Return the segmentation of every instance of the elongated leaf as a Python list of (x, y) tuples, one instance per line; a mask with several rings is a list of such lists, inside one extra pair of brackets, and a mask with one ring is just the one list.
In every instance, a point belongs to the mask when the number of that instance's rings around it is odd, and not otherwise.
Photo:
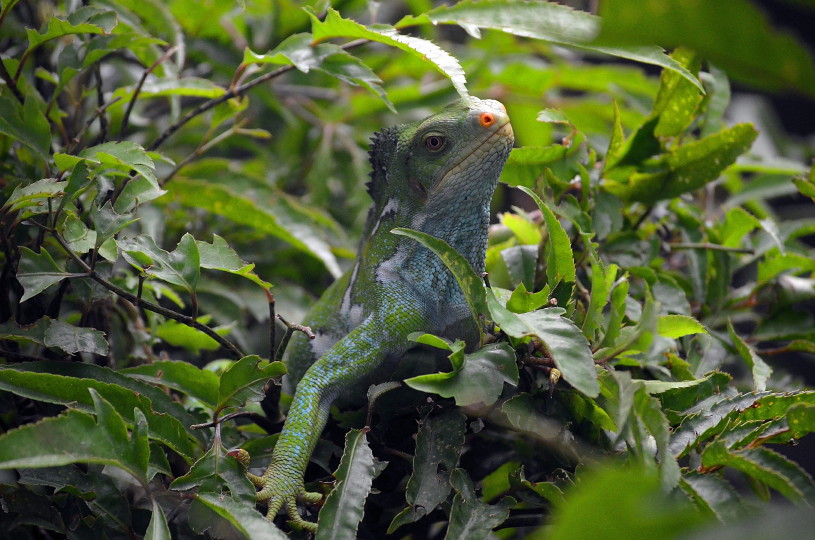
[(83, 274), (73, 274), (63, 271), (56, 263), (47, 250), (43, 247), (38, 254), (25, 247), (20, 247), (21, 256), (18, 268), (17, 279), (25, 291), (19, 302), (23, 302), (45, 290), (65, 278)]
[[(172, 96), (179, 96), (209, 98), (216, 98), (222, 96), (227, 90), (210, 80), (197, 77), (183, 77), (176, 79), (159, 79), (147, 82), (141, 86), (137, 99)], [(132, 99), (135, 88), (119, 87), (113, 94), (114, 98), (121, 98), (126, 102)]]
[(487, 312), (487, 307), (485, 297), (485, 289), (483, 281), (475, 272), (469, 262), (444, 241), (419, 231), (401, 228), (391, 230), (392, 233), (414, 239), (433, 252), (440, 258), (455, 277), (467, 300), (474, 318)]
[(363, 517), (365, 501), (371, 490), (372, 482), (388, 463), (375, 460), (368, 444), (365, 431), (351, 430), (346, 436), (345, 449), (338, 468), (334, 474), (337, 484), (327, 498), (319, 514), (317, 540), (356, 540), (358, 526)]
[(214, 372), (199, 368), (187, 362), (181, 361), (158, 361), (148, 364), (119, 370), (120, 373), (148, 382), (172, 388), (201, 401), (214, 409), (217, 404), (219, 378)]
[(611, 264), (607, 267), (600, 261), (595, 262), (593, 261), (591, 265), (592, 270), (591, 285), (592, 283), (589, 305), (587, 308), (582, 330), (584, 334), (590, 341), (594, 341), (596, 333), (601, 327), (603, 320), (603, 309), (607, 305), (612, 287), (617, 275), (618, 268), (616, 264)]
[(596, 397), (599, 393), (597, 374), (588, 341), (577, 326), (562, 316), (566, 312), (561, 308), (547, 308), (528, 313), (516, 314), (509, 311), (499, 303), (491, 289), (486, 296), (493, 319), (504, 332), (513, 337), (533, 336), (539, 339), (551, 356), (564, 379), (581, 392), (590, 397)]
[(277, 200), (265, 200), (260, 202), (241, 195), (223, 186), (200, 181), (185, 180), (176, 178), (170, 184), (174, 199), (188, 207), (199, 208), (227, 218), (237, 223), (251, 227), (260, 233), (272, 235), (288, 243), (294, 247), (319, 259), (335, 277), (339, 277), (342, 273), (335, 257), (325, 239), (317, 232), (309, 217), (295, 209), (282, 194)]
[(91, 328), (76, 327), (61, 321), (52, 319), (46, 316), (38, 320), (33, 325), (20, 326), (12, 321), (8, 321), (0, 326), (0, 338), (24, 342), (36, 343), (44, 347), (55, 347), (67, 354), (74, 354), (78, 352), (87, 352), (102, 355), (108, 354), (108, 344), (103, 333)]
[(547, 276), (549, 284), (552, 289), (560, 282), (573, 283), (576, 278), (574, 258), (569, 238), (556, 216), (540, 198), (530, 189), (524, 186), (518, 187), (534, 200), (542, 212), (549, 235), (549, 239), (547, 243)]
[(244, 277), (259, 285), (267, 290), (271, 289), (272, 285), (262, 279), (253, 272), (255, 265), (242, 261), (237, 254), (228, 244), (226, 240), (214, 233), (212, 245), (202, 241), (196, 241), (198, 248), (201, 268), (215, 269)]
[(0, 436), (0, 469), (50, 467), (74, 463), (95, 463), (119, 467), (145, 483), (149, 453), (145, 417), (137, 410), (133, 432), (129, 438), (123, 420), (110, 403), (98, 394), (94, 389), (90, 389), (90, 396), (96, 416), (73, 409), (69, 410), (58, 416), (50, 418), (12, 430)]
[(635, 393), (635, 407), (636, 413), (643, 423), (648, 431), (654, 438), (657, 447), (661, 482), (664, 489), (668, 492), (677, 485), (681, 476), (679, 466), (675, 458), (670, 451), (670, 427), (667, 419), (662, 411), (658, 400), (648, 395), (642, 388)]
[(638, 2), (614, 0), (603, 2), (599, 8), (603, 23), (600, 38), (603, 43), (624, 44), (658, 44), (665, 47), (688, 46), (725, 71), (734, 79), (763, 88), (779, 90), (793, 88), (810, 95), (815, 95), (815, 61), (804, 45), (789, 34), (773, 28), (767, 18), (756, 5), (745, 0), (736, 0), (725, 2), (645, 0)]
[(544, 40), (557, 45), (562, 45), (588, 51), (608, 54), (645, 63), (657, 65), (676, 71), (703, 91), (701, 83), (679, 63), (667, 56), (657, 47), (649, 46), (621, 47), (597, 45), (591, 42), (599, 32), (600, 18), (553, 2), (528, 2), (501, 0), (482, 0), (437, 8), (417, 17), (404, 17), (396, 26), (401, 28), (410, 25), (430, 23), (458, 24), (477, 38), (479, 28), (494, 29), (521, 36)]
[(278, 377), (285, 373), (285, 368), (282, 362), (268, 362), (255, 355), (251, 355), (243, 358), (233, 364), (221, 375), (218, 393), (217, 411), (219, 411), (226, 407), (242, 407), (246, 401), (259, 401), (263, 396), (263, 387), (270, 378)]
[[(150, 437), (163, 443), (188, 460), (198, 453), (198, 448), (193, 434), (187, 431), (179, 419), (194, 423), (193, 417), (158, 389), (97, 366), (70, 364), (55, 362), (34, 362), (14, 365), (14, 368), (0, 368), (0, 388), (35, 400), (66, 405), (86, 411), (92, 411), (93, 404), (89, 390), (93, 390), (114, 406), (119, 414), (131, 425), (137, 421), (135, 409), (147, 420), (148, 432)], [(77, 376), (64, 376), (61, 372), (76, 372)], [(86, 378), (95, 375), (99, 377)]]
[(464, 469), (454, 469), (450, 481), (456, 493), (450, 515), (450, 520), (445, 538), (447, 540), (461, 539), (484, 540), (491, 537), (492, 529), (505, 521), (509, 514), (509, 509), (515, 505), (516, 501), (511, 497), (502, 498), (497, 504), (491, 505), (483, 503), (476, 495), (474, 485)]
[(716, 516), (721, 521), (728, 522), (733, 521), (744, 515), (746, 509), (743, 505), (741, 498), (735, 488), (724, 479), (713, 474), (687, 474), (680, 481), (680, 488), (700, 507)]
[(163, 511), (161, 507), (155, 499), (153, 499), (152, 510), (152, 515), (144, 536), (144, 540), (171, 540), (172, 537)]
[(259, 513), (250, 504), (216, 494), (210, 493), (203, 493), (196, 496), (196, 500), (204, 505), (226, 520), (247, 540), (286, 540), (287, 536)]
[(707, 333), (706, 329), (695, 319), (691, 317), (683, 315), (672, 315), (660, 316), (657, 327), (657, 331), (661, 336), (676, 339), (688, 335), (703, 333)]
[(449, 478), (458, 461), (460, 450), (463, 444), (466, 427), (464, 423), (465, 416), (457, 410), (448, 408), (435, 415), (426, 416), (420, 427), (416, 442), (416, 451), (413, 461), (413, 473), (408, 481), (406, 495), (408, 506), (394, 518), (389, 527), (388, 535), (403, 525), (414, 522), (428, 514), (447, 498), (450, 490)]
[(45, 201), (50, 198), (61, 197), (65, 192), (68, 181), (59, 181), (55, 178), (45, 178), (24, 186), (21, 184), (17, 186), (3, 205), (3, 209), (8, 209), (8, 211), (16, 211), (25, 208), (35, 207), (33, 213), (48, 211)]
[(534, 187), (537, 179), (543, 177), (545, 168), (567, 168), (576, 167), (580, 157), (579, 151), (581, 146), (574, 140), (571, 145), (567, 146), (559, 144), (555, 144), (548, 146), (527, 146), (512, 149), (509, 157), (501, 173), (500, 181), (511, 186), (519, 186)]
[(725, 441), (716, 441), (708, 446), (702, 454), (702, 464), (707, 467), (723, 465), (735, 468), (777, 490), (793, 502), (815, 504), (815, 482), (801, 467), (781, 455), (766, 448), (753, 448), (734, 451), (728, 449)]
[[(675, 72), (664, 70), (661, 76), (661, 83), (652, 114), (660, 118), (654, 129), (654, 135), (662, 137), (676, 136), (683, 132), (694, 120), (696, 111), (703, 98), (699, 88), (694, 86)], [(693, 52), (680, 47), (672, 53), (672, 58), (679, 62), (689, 70), (694, 76), (698, 76), (701, 61)]]
[(429, 61), (433, 67), (450, 79), (457, 92), (463, 97), (467, 96), (465, 73), (457, 60), (442, 48), (427, 40), (398, 33), (395, 28), (385, 25), (378, 25), (364, 26), (350, 19), (344, 19), (334, 8), (329, 8), (324, 21), (319, 21), (311, 10), (309, 14), (312, 18), (312, 30), (315, 44), (333, 38), (362, 38), (396, 47), (413, 55), (425, 61)]
[(445, 397), (454, 397), (458, 406), (467, 406), (481, 403), (488, 406), (496, 402), (502, 392), (504, 383), (515, 386), (518, 382), (518, 372), (514, 351), (507, 343), (489, 344), (473, 354), (464, 355), (461, 367), (452, 372), (422, 375), (406, 379), (405, 383), (412, 388), (422, 391), (435, 393)]
[(81, 34), (100, 34), (109, 32), (110, 28), (105, 28), (89, 23), (70, 24), (71, 22), (53, 16), (47, 23), (42, 32), (38, 32), (32, 29), (26, 29), (29, 45), (27, 51), (30, 51), (47, 41), (68, 35)]

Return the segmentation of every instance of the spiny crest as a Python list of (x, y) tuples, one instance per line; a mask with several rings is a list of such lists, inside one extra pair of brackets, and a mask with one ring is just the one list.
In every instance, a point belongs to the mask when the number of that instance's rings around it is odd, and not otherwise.
[(371, 169), (370, 176), (370, 180), (366, 185), (369, 194), (375, 202), (380, 202), (386, 190), (388, 181), (387, 174), (388, 165), (389, 161), (395, 154), (399, 137), (399, 127), (387, 127), (376, 133), (370, 139), (371, 143), (369, 154)]

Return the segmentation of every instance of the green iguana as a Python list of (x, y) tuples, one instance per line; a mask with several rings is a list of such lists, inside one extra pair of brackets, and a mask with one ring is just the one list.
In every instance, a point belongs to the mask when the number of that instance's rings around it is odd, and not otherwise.
[(283, 429), (273, 451), (271, 464), (262, 476), (248, 475), (259, 490), (257, 500), (268, 503), (267, 519), (273, 519), (284, 506), (293, 524), (314, 531), (317, 525), (300, 517), (295, 501), (317, 502), (321, 495), (304, 491), (303, 475), (335, 399), (350, 392), (363, 392), (370, 384), (384, 381), (400, 357), (416, 344), (409, 341), (407, 335), (418, 331), (472, 341), (479, 333), (459, 285), (440, 259), (418, 242), (389, 232), (398, 226), (418, 230), (444, 240), (466, 258), (478, 274), (484, 272), (490, 202), (501, 171), (515, 139), (504, 106), (496, 101), (464, 98), (420, 122), (384, 129), (373, 137), (370, 153), (372, 170), (368, 190), (374, 202), (368, 217), (354, 268), (332, 285), (309, 313), (306, 322), (318, 337), (310, 341), (298, 333), (286, 351), (287, 374), (283, 391), (296, 389)]

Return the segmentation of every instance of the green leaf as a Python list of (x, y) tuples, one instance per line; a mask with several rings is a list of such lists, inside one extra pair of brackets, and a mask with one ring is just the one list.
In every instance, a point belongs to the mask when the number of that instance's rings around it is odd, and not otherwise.
[(812, 179), (813, 177), (813, 173), (810, 173), (809, 178), (799, 177), (794, 177), (792, 181), (798, 189), (800, 193), (810, 198), (815, 202), (815, 183)]
[(287, 536), (271, 522), (267, 520), (251, 506), (244, 502), (212, 493), (201, 493), (196, 496), (196, 500), (204, 505), (226, 520), (247, 540), (286, 540)]
[(163, 443), (190, 462), (198, 452), (198, 445), (195, 437), (201, 435), (187, 431), (185, 425), (196, 423), (196, 419), (159, 389), (119, 374), (107, 368), (86, 364), (42, 361), (16, 364), (11, 368), (0, 368), (0, 389), (35, 400), (71, 406), (86, 411), (93, 411), (93, 405), (89, 390), (93, 390), (114, 406), (119, 414), (131, 425), (135, 425), (137, 418), (134, 409), (138, 409), (140, 415), (146, 417), (149, 437)]
[(547, 308), (528, 313), (516, 314), (509, 311), (499, 303), (493, 292), (489, 290), (487, 300), (493, 320), (511, 337), (519, 338), (533, 335), (541, 342), (551, 356), (564, 379), (581, 392), (590, 397), (596, 397), (599, 393), (596, 370), (589, 343), (578, 327), (568, 319), (563, 317), (565, 310), (561, 308)]
[(533, 199), (541, 210), (549, 236), (546, 248), (547, 256), (547, 276), (550, 287), (554, 289), (555, 285), (561, 282), (574, 283), (576, 276), (574, 257), (569, 238), (556, 216), (540, 198), (530, 189), (524, 186), (518, 187)]
[(155, 499), (152, 500), (152, 515), (144, 536), (144, 540), (171, 540), (172, 538), (166, 518), (161, 507)]
[(657, 331), (661, 336), (673, 339), (677, 339), (684, 336), (703, 333), (708, 334), (703, 325), (693, 318), (685, 315), (673, 315), (660, 315), (657, 326)]
[(586, 315), (583, 324), (582, 330), (587, 339), (593, 342), (597, 333), (604, 321), (603, 311), (609, 300), (609, 296), (611, 291), (619, 269), (617, 265), (611, 264), (606, 267), (600, 260), (591, 262), (591, 294), (588, 307), (586, 309)]
[(181, 361), (157, 361), (152, 363), (119, 370), (119, 372), (128, 376), (151, 383), (172, 388), (197, 399), (213, 409), (217, 406), (219, 378), (214, 372), (199, 368), (187, 362)]
[(55, 319), (51, 321), (49, 318), (50, 323), (47, 328), (44, 338), (44, 345), (48, 347), (55, 347), (60, 349), (70, 355), (80, 352), (85, 352), (104, 356), (108, 354), (108, 343), (103, 332), (92, 328), (77, 327)]
[(215, 339), (197, 329), (174, 320), (167, 320), (155, 326), (154, 335), (171, 345), (184, 348), (196, 354), (200, 353), (201, 350), (208, 351), (213, 351), (218, 349), (220, 345)]
[(41, 160), (47, 161), (50, 152), (51, 140), (50, 127), (45, 115), (45, 105), (35, 93), (27, 93), (25, 103), (21, 105), (11, 97), (6, 95), (0, 95), (0, 133), (17, 140), (34, 151)]
[(363, 517), (365, 500), (371, 491), (372, 483), (388, 463), (375, 460), (367, 441), (365, 431), (351, 430), (345, 436), (345, 449), (339, 465), (334, 475), (338, 483), (328, 496), (319, 514), (317, 540), (338, 540), (342, 539), (353, 540), (357, 538), (357, 529)]
[(94, 204), (91, 208), (91, 217), (93, 221), (97, 235), (94, 247), (98, 249), (107, 239), (112, 237), (128, 225), (138, 220), (131, 213), (120, 214), (115, 211), (110, 201), (108, 201), (101, 208)]
[(455, 397), (456, 404), (461, 407), (478, 404), (489, 406), (495, 403), (503, 391), (504, 383), (516, 386), (518, 382), (518, 372), (514, 350), (506, 343), (489, 344), (473, 354), (463, 355), (463, 364), (452, 372), (421, 375), (404, 380), (409, 387), (422, 391), (434, 393), (448, 398)]
[(522, 281), (513, 292), (506, 304), (507, 309), (515, 313), (524, 313), (536, 310), (549, 302), (549, 291), (547, 287), (536, 293), (528, 292)]
[(464, 415), (456, 409), (447, 408), (434, 415), (428, 415), (422, 420), (416, 441), (416, 450), (413, 462), (413, 472), (407, 484), (406, 495), (408, 506), (394, 518), (388, 529), (389, 535), (403, 525), (415, 522), (431, 512), (447, 498), (451, 487), (449, 483), (450, 475), (458, 462), (461, 449), (463, 445), (466, 428)]
[(321, 237), (314, 228), (310, 217), (301, 211), (282, 194), (275, 198), (259, 201), (241, 195), (223, 186), (200, 181), (185, 180), (176, 178), (170, 184), (174, 200), (188, 207), (201, 209), (227, 218), (237, 223), (250, 227), (261, 234), (270, 234), (288, 243), (297, 249), (318, 258), (335, 277), (339, 277), (342, 273), (335, 257), (325, 239)]
[(2, 209), (12, 212), (17, 211), (21, 209), (34, 207), (32, 213), (40, 213), (50, 211), (45, 200), (60, 197), (64, 195), (67, 181), (59, 181), (55, 178), (45, 178), (24, 186), (21, 184), (17, 186), (3, 205)]
[(79, 155), (92, 163), (118, 168), (126, 172), (135, 171), (143, 176), (153, 188), (160, 189), (155, 174), (155, 165), (152, 159), (140, 144), (130, 141), (120, 141), (103, 143), (83, 150)]
[[(660, 117), (654, 129), (654, 134), (659, 137), (670, 137), (677, 136), (684, 132), (694, 120), (696, 111), (703, 98), (700, 89), (673, 71), (664, 70), (661, 76), (661, 82), (660, 89), (655, 102), (652, 115)], [(698, 76), (701, 61), (693, 52), (683, 48), (678, 48), (673, 52), (672, 57), (688, 69), (694, 76)]]
[(452, 473), (450, 481), (456, 493), (450, 513), (450, 518), (445, 540), (461, 539), (476, 540), (485, 540), (492, 537), (492, 529), (505, 521), (509, 514), (509, 509), (517, 503), (512, 497), (504, 497), (497, 504), (491, 505), (481, 502), (476, 495), (473, 483), (464, 469), (457, 468)]
[(735, 348), (739, 355), (745, 362), (751, 371), (754, 382), (754, 389), (758, 391), (765, 390), (767, 381), (770, 377), (772, 373), (772, 369), (735, 331), (733, 327), (732, 322), (728, 320), (728, 332)]
[(436, 8), (417, 17), (406, 16), (395, 26), (400, 27), (418, 24), (458, 24), (472, 35), (478, 37), (478, 28), (494, 29), (520, 36), (548, 41), (553, 44), (612, 55), (649, 64), (657, 65), (677, 71), (702, 90), (701, 83), (679, 63), (664, 54), (660, 48), (652, 46), (616, 47), (595, 44), (591, 42), (600, 31), (601, 18), (551, 2), (527, 2), (483, 0)]
[(571, 145), (567, 146), (559, 144), (555, 144), (548, 146), (526, 146), (519, 148), (513, 148), (500, 176), (500, 181), (513, 187), (518, 186), (534, 187), (538, 178), (542, 177), (546, 167), (553, 168), (559, 167), (564, 168), (576, 167), (580, 156), (580, 145), (574, 140)]
[(28, 39), (29, 45), (26, 51), (28, 53), (45, 42), (50, 40), (68, 35), (83, 34), (100, 34), (109, 32), (110, 28), (105, 28), (89, 23), (82, 22), (78, 24), (72, 24), (69, 21), (60, 19), (56, 17), (52, 17), (41, 32), (28, 28), (26, 32)]
[(815, 503), (815, 483), (806, 471), (796, 464), (783, 456), (766, 448), (751, 448), (733, 451), (729, 449), (724, 441), (719, 440), (709, 444), (702, 454), (702, 463), (705, 467), (724, 466), (732, 467), (773, 488), (792, 501), (798, 503), (807, 503), (811, 505)]
[(96, 416), (71, 409), (58, 416), (49, 418), (11, 430), (0, 436), (0, 469), (51, 467), (73, 463), (94, 463), (119, 467), (146, 484), (146, 476), (149, 453), (145, 419), (140, 410), (136, 412), (134, 429), (129, 437), (123, 420), (110, 403), (91, 388), (89, 390)]
[(696, 141), (681, 146), (661, 156), (647, 167), (650, 171), (623, 173), (623, 177), (616, 177), (612, 171), (602, 185), (610, 192), (625, 200), (642, 202), (651, 204), (659, 200), (672, 198), (699, 188), (714, 180), (742, 154), (750, 148), (758, 133), (751, 124), (739, 124), (730, 128)]
[(803, 403), (799, 403), (789, 408), (787, 412), (786, 419), (793, 437), (800, 438), (809, 433), (815, 432), (815, 405)]
[(253, 272), (255, 265), (242, 261), (237, 254), (228, 244), (226, 240), (214, 233), (212, 245), (202, 241), (196, 241), (198, 248), (201, 268), (214, 269), (219, 270), (244, 277), (268, 290), (272, 288), (271, 284), (263, 280)]
[(193, 293), (197, 284), (200, 274), (200, 260), (196, 242), (189, 233), (185, 233), (174, 251), (168, 252), (158, 247), (151, 236), (144, 234), (131, 239), (119, 239), (117, 243), (125, 259), (133, 266), (149, 277), (154, 277), (183, 288), (189, 293)]
[(474, 318), (487, 312), (487, 307), (485, 297), (485, 288), (482, 278), (476, 274), (469, 262), (444, 241), (422, 232), (403, 228), (397, 228), (390, 231), (395, 234), (412, 238), (437, 255), (455, 277), (464, 294)]
[(214, 493), (220, 495), (226, 488), (234, 499), (243, 501), (249, 509), (253, 509), (256, 496), (256, 491), (246, 475), (243, 467), (237, 460), (226, 453), (220, 439), (215, 438), (211, 448), (191, 466), (188, 473), (175, 479), (170, 485), (170, 489), (177, 490), (189, 490), (197, 487), (199, 493)]
[(364, 26), (350, 19), (344, 19), (334, 8), (329, 8), (324, 21), (319, 21), (313, 11), (307, 10), (312, 20), (312, 28), (314, 43), (319, 43), (331, 38), (362, 38), (396, 47), (422, 60), (430, 62), (433, 67), (450, 79), (454, 87), (461, 96), (467, 97), (466, 82), (464, 72), (457, 60), (447, 52), (430, 41), (423, 39), (398, 33), (395, 28), (387, 25), (376, 25)]
[(645, 0), (638, 2), (612, 0), (601, 3), (600, 12), (603, 23), (599, 38), (602, 43), (619, 44), (655, 44), (671, 48), (682, 45), (692, 49), (726, 72), (734, 79), (766, 89), (781, 90), (793, 88), (810, 95), (815, 95), (815, 61), (805, 46), (791, 35), (773, 28), (768, 19), (756, 5), (745, 0), (733, 0), (719, 4), (700, 0), (685, 2), (666, 2), (662, 0)]
[(683, 476), (680, 482), (680, 487), (698, 506), (716, 516), (720, 521), (729, 522), (734, 521), (744, 515), (746, 509), (741, 498), (736, 490), (724, 479), (712, 474), (697, 474), (691, 473)]
[(40, 293), (49, 287), (68, 277), (79, 276), (84, 276), (84, 274), (75, 274), (64, 272), (56, 263), (46, 249), (43, 246), (38, 254), (25, 247), (20, 247), (21, 256), (18, 268), (17, 279), (25, 291), (19, 302), (24, 302)]
[(221, 411), (226, 407), (242, 407), (246, 401), (260, 401), (263, 397), (263, 387), (269, 379), (278, 377), (285, 373), (285, 368), (282, 362), (268, 362), (255, 355), (245, 356), (245, 357), (234, 363), (221, 375), (218, 392), (217, 411)]
[[(164, 78), (146, 82), (142, 85), (138, 94), (138, 99), (172, 96), (179, 96), (205, 98), (217, 98), (225, 94), (225, 89), (208, 79), (196, 77), (182, 77), (178, 78)], [(131, 100), (135, 91), (135, 87), (119, 87), (113, 94), (113, 98), (120, 98), (126, 102)]]
[(647, 430), (654, 438), (657, 447), (661, 482), (664, 489), (668, 492), (677, 485), (681, 476), (679, 465), (670, 450), (670, 436), (671, 432), (667, 417), (662, 413), (660, 402), (655, 398), (648, 395), (644, 389), (639, 389), (635, 394), (635, 409), (637, 416), (641, 419)]

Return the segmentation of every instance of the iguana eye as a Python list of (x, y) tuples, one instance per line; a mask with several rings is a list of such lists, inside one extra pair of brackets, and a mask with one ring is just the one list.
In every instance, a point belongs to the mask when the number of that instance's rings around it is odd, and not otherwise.
[(424, 144), (427, 150), (431, 152), (438, 152), (442, 150), (446, 144), (446, 140), (443, 136), (435, 134), (429, 134), (424, 137)]

